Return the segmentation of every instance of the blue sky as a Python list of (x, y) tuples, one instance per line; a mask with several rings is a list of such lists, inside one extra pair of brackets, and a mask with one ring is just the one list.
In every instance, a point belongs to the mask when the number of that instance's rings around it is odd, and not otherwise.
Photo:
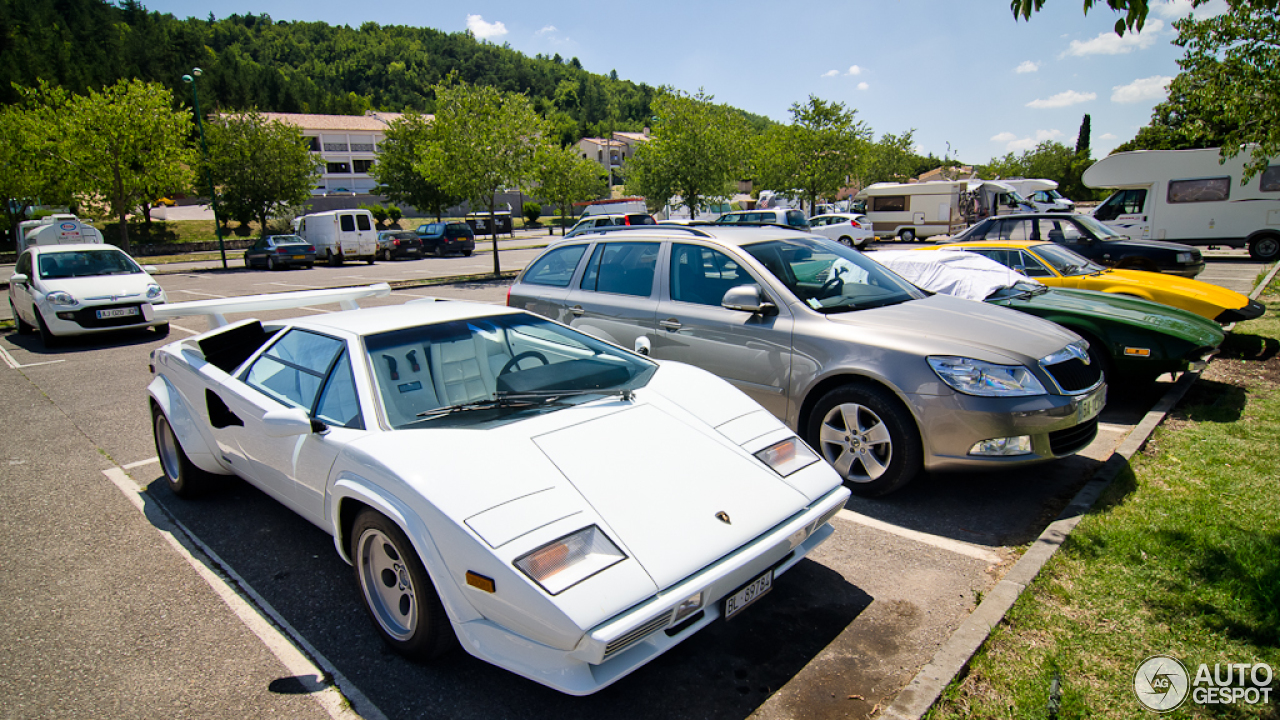
[[(1165, 86), (1177, 73), (1182, 50), (1173, 44), (1172, 21), (1190, 12), (1190, 0), (1154, 0), (1144, 32), (1118, 37), (1111, 31), (1117, 16), (1101, 2), (1086, 16), (1079, 0), (1050, 0), (1029, 21), (1015, 20), (1005, 0), (849, 0), (774, 2), (700, 3), (683, 0), (649, 0), (643, 3), (611, 3), (564, 0), (540, 3), (488, 0), (453, 3), (389, 0), (368, 4), (333, 0), (143, 0), (146, 8), (180, 17), (264, 13), (277, 20), (303, 20), (358, 27), (365, 22), (435, 28), (449, 33), (469, 29), (480, 38), (526, 53), (577, 57), (587, 70), (605, 75), (615, 69), (621, 78), (693, 93), (701, 89), (721, 102), (786, 123), (790, 107), (812, 95), (846, 104), (878, 136), (914, 129), (919, 151), (975, 164), (1027, 149), (1048, 138), (1073, 147), (1084, 114), (1091, 114), (1093, 157), (1102, 157), (1148, 122), (1152, 107), (1165, 98)], [(1196, 12), (1221, 12), (1222, 0), (1215, 0)]]

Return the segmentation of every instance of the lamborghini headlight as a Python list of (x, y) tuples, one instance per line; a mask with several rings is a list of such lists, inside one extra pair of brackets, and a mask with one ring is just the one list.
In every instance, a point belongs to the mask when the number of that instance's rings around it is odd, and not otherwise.
[(803, 442), (797, 437), (793, 436), (755, 453), (755, 456), (780, 475), (785, 477), (809, 465), (818, 461), (817, 455)]
[(959, 392), (971, 395), (990, 397), (1012, 397), (1041, 395), (1046, 394), (1044, 387), (1028, 368), (1020, 365), (1012, 366), (995, 364), (968, 358), (952, 356), (935, 356), (928, 358), (928, 362), (937, 375), (948, 385)]
[(515, 565), (551, 595), (555, 595), (627, 558), (608, 537), (596, 526), (592, 525), (543, 546), (517, 559)]

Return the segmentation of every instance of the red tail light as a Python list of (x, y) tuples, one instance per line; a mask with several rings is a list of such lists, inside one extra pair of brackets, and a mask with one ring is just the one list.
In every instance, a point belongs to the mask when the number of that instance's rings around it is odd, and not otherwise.
[(276, 253), (279, 254), (288, 254), (290, 251), (285, 247), (277, 247), (276, 249)]
[(852, 226), (857, 228), (861, 228), (861, 226), (859, 222), (855, 220), (850, 220), (851, 227)]

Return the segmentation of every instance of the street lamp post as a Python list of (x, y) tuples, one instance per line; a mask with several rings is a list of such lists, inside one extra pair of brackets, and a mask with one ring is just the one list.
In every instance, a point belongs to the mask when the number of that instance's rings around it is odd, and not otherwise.
[(191, 85), (193, 91), (194, 107), (202, 145), (202, 154), (206, 165), (205, 172), (209, 188), (211, 204), (215, 222), (215, 231), (218, 242), (223, 270), (228, 267), (224, 243), (222, 235), (215, 188), (208, 162), (209, 156), (203, 126), (202, 115), (200, 111), (197, 86), (194, 79), (202, 74), (202, 70), (198, 67), (193, 69), (191, 74), (182, 76), (183, 81)]

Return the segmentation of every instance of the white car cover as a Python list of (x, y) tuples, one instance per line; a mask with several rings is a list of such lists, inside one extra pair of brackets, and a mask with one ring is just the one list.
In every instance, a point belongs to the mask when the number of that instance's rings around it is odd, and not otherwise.
[(1040, 283), (979, 254), (960, 250), (937, 250), (933, 251), (875, 251), (866, 255), (918, 286), (929, 291), (982, 302), (997, 290), (1021, 283), (1036, 285)]

